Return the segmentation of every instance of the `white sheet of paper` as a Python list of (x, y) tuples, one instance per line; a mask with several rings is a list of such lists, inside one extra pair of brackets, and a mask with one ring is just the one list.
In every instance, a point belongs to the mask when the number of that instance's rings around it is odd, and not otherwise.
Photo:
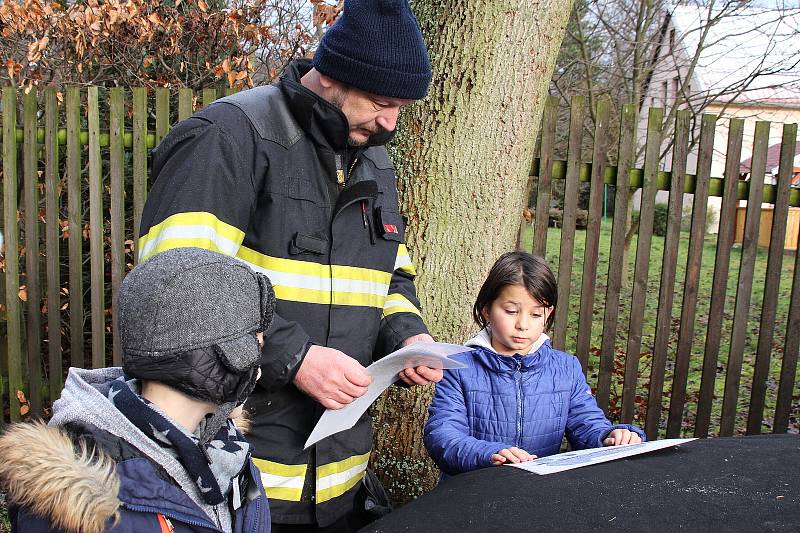
[(588, 449), (561, 453), (526, 462), (506, 465), (515, 467), (541, 475), (551, 474), (640, 454), (652, 452), (661, 449), (682, 444), (694, 440), (693, 438), (685, 439), (666, 439), (630, 445)]
[(305, 443), (305, 449), (328, 436), (353, 427), (361, 416), (382, 392), (399, 378), (399, 374), (403, 369), (421, 366), (445, 369), (467, 367), (463, 363), (449, 358), (449, 356), (473, 350), (465, 346), (442, 343), (432, 343), (418, 342), (400, 349), (375, 362), (366, 369), (373, 379), (366, 393), (349, 404), (338, 410), (326, 409)]

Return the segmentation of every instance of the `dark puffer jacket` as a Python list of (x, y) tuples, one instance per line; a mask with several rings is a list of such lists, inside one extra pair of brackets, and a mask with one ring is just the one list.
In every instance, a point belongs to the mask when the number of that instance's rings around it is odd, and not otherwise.
[(146, 435), (118, 409), (109, 397), (110, 386), (123, 375), (120, 367), (89, 370), (71, 367), (59, 399), (54, 402), (50, 425), (21, 423), (10, 427), (0, 438), (0, 481), (7, 494), (13, 531), (30, 532), (98, 533), (108, 531), (116, 533), (165, 532), (199, 532), (268, 533), (270, 529), (270, 512), (260, 475), (249, 455), (242, 461), (232, 461), (230, 470), (223, 467), (220, 471), (231, 476), (231, 489), (223, 502), (215, 505), (206, 503), (201, 493), (202, 489), (180, 460), (160, 442)]
[(430, 455), (442, 471), (451, 475), (491, 466), (491, 456), (504, 448), (517, 447), (541, 457), (558, 453), (565, 434), (573, 450), (601, 447), (604, 439), (612, 429), (623, 428), (636, 432), (645, 440), (645, 434), (633, 425), (612, 425), (597, 405), (576, 357), (553, 349), (548, 339), (537, 351), (527, 355), (506, 356), (497, 354), (477, 338), (466, 344), (479, 347), (470, 353), (453, 357), (469, 364), (468, 368), (445, 371), (443, 380), (437, 384), (434, 398), (429, 408), (430, 416), (424, 431), (424, 443)]

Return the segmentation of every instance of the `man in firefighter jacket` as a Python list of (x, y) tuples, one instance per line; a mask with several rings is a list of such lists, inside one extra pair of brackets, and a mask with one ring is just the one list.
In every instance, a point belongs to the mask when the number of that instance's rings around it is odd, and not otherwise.
[[(219, 100), (176, 126), (152, 153), (153, 185), (142, 214), (138, 254), (140, 262), (171, 247), (196, 246), (235, 256), (271, 279), (277, 298), (276, 316), (264, 339), (261, 380), (246, 405), (253, 422), (248, 436), (270, 503), (274, 531), (347, 531), (350, 514), (370, 456), (372, 437), (369, 415), (364, 415), (352, 429), (331, 436), (305, 451), (304, 443), (325, 408), (340, 408), (364, 394), (371, 379), (363, 368), (374, 360), (410, 342), (432, 340), (422, 320), (413, 282), (415, 271), (404, 243), (404, 222), (399, 212), (393, 165), (383, 145), (392, 137), (400, 107), (425, 96), (431, 79), (430, 65), (419, 27), (407, 0), (347, 0), (341, 18), (326, 32), (312, 61), (294, 61), (277, 84), (248, 90)], [(440, 381), (442, 371), (420, 366), (403, 372), (400, 379), (411, 385)]]

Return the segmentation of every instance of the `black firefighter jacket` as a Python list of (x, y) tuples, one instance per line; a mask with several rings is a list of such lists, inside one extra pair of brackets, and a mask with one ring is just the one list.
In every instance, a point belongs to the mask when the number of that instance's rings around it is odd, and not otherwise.
[(255, 88), (220, 100), (177, 125), (152, 153), (153, 184), (142, 215), (138, 254), (140, 261), (172, 247), (196, 246), (233, 255), (270, 277), (278, 300), (275, 319), (264, 340), (262, 378), (246, 405), (253, 423), (249, 436), (275, 522), (330, 524), (352, 509), (354, 497), (366, 468), (372, 445), (371, 421), (366, 413), (351, 430), (332, 435), (304, 452), (304, 443), (324, 409), (291, 383), (310, 343), (339, 349), (365, 366), (398, 347), (407, 337), (426, 332), (413, 283), (415, 272), (404, 243), (404, 223), (399, 211), (393, 166), (383, 145), (390, 135), (363, 149), (347, 149), (348, 123), (341, 111), (301, 85), (298, 80), (311, 66), (306, 62), (295, 62), (277, 85)]

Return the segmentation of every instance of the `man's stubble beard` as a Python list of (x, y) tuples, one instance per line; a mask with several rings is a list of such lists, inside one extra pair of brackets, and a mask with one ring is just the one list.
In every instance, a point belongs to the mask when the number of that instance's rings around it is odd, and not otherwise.
[(362, 140), (358, 140), (354, 139), (351, 135), (348, 138), (348, 146), (351, 148), (357, 148), (365, 146), (368, 143), (369, 139), (361, 141)]
[[(387, 131), (381, 126), (376, 124), (376, 130), (367, 139), (362, 141), (355, 139), (351, 136), (348, 136), (348, 146), (352, 148), (357, 148), (365, 146), (368, 144), (369, 140), (372, 136)], [(343, 107), (346, 99), (347, 91), (345, 90), (337, 90), (331, 97), (330, 103), (340, 110), (344, 115)], [(348, 119), (348, 129), (350, 125)], [(346, 113), (345, 118), (347, 119)]]
[(376, 130), (370, 134), (370, 135), (367, 139), (362, 141), (354, 139), (352, 136), (348, 137), (348, 146), (353, 148), (362, 147), (368, 145), (371, 138), (377, 135), (382, 134), (388, 132), (385, 128), (381, 126), (376, 124)]

